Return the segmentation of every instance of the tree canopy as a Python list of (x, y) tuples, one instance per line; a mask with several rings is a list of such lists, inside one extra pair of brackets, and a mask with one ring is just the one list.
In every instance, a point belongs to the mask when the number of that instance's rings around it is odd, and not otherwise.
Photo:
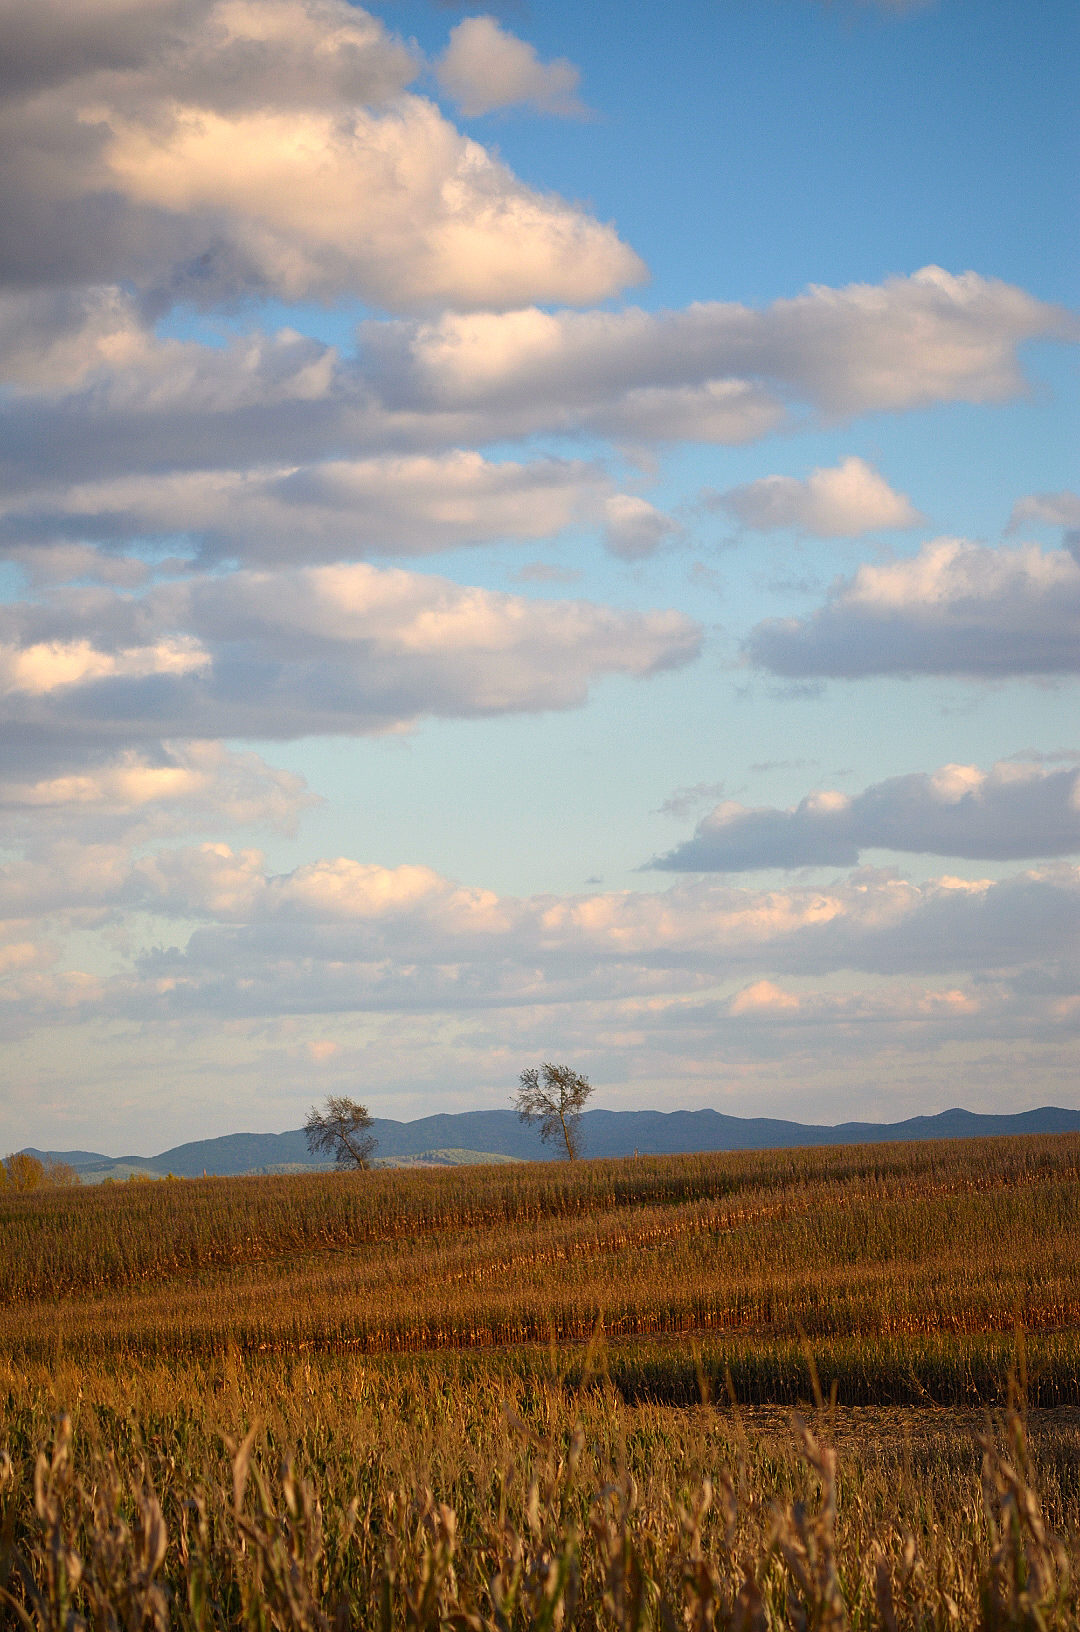
[(0, 1164), (0, 1190), (9, 1188), (23, 1193), (44, 1188), (53, 1188), (77, 1186), (81, 1182), (78, 1172), (68, 1164), (55, 1158), (46, 1158), (44, 1162), (28, 1152), (23, 1151), (9, 1154)]
[(555, 1139), (564, 1141), (567, 1158), (572, 1161), (581, 1154), (580, 1118), (585, 1105), (593, 1090), (587, 1078), (566, 1066), (545, 1062), (538, 1068), (528, 1068), (520, 1074), (518, 1091), (513, 1102), (522, 1121), (528, 1123), (539, 1122), (541, 1137), (546, 1142)]
[(374, 1122), (366, 1107), (345, 1096), (329, 1096), (322, 1109), (313, 1106), (307, 1118), (304, 1129), (310, 1153), (330, 1154), (339, 1168), (367, 1169), (378, 1143), (369, 1130)]

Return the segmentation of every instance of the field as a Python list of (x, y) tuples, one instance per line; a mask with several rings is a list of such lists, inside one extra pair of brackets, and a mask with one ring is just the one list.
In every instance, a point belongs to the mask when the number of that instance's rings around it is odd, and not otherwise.
[[(4, 1602), (43, 1625), (65, 1626), (69, 1606), (103, 1626), (362, 1626), (658, 1626), (913, 1626), (1076, 1625), (1080, 1530), (1080, 1136), (366, 1174), (164, 1182), (0, 1195), (0, 1424)], [(35, 1457), (47, 1449), (32, 1502)]]

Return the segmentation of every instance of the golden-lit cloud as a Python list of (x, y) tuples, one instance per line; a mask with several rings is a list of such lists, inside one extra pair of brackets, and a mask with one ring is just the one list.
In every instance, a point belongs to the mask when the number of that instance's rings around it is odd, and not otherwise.
[(937, 674), (993, 678), (1073, 674), (1080, 668), (1080, 565), (1068, 550), (1044, 550), (1033, 544), (994, 547), (965, 540), (940, 538), (924, 544), (915, 556), (864, 564), (832, 590), (826, 602), (807, 618), (773, 619), (758, 625), (748, 636), (745, 653), (751, 663), (786, 677), (851, 677), (884, 674)]
[(874, 468), (853, 455), (834, 468), (817, 468), (804, 480), (775, 475), (704, 497), (707, 506), (724, 510), (745, 528), (760, 531), (788, 528), (818, 537), (854, 537), (873, 531), (911, 528), (922, 519), (907, 497), (894, 491)]

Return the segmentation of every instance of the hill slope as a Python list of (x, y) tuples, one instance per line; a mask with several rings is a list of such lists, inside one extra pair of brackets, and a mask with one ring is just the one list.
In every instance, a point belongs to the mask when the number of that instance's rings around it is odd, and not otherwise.
[[(956, 1108), (931, 1116), (920, 1116), (896, 1123), (849, 1122), (830, 1127), (766, 1118), (740, 1118), (709, 1110), (668, 1112), (591, 1110), (582, 1119), (585, 1155), (595, 1157), (757, 1149), (1080, 1131), (1080, 1111), (1043, 1107), (1012, 1115), (983, 1115)], [(312, 1161), (302, 1129), (278, 1134), (236, 1134), (179, 1145), (150, 1158), (134, 1156), (115, 1158), (88, 1151), (31, 1152), (67, 1161), (89, 1182), (136, 1173), (188, 1176), (312, 1170), (328, 1165)], [(536, 1130), (523, 1125), (511, 1109), (433, 1115), (410, 1122), (376, 1118), (372, 1130), (378, 1141), (377, 1160), (388, 1164), (424, 1160), (444, 1164), (487, 1158), (526, 1160), (554, 1159), (559, 1152), (543, 1145)]]

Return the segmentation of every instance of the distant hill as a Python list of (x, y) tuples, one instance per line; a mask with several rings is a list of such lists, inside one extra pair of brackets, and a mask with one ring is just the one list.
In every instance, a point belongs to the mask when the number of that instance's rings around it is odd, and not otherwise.
[[(767, 1118), (739, 1118), (711, 1110), (663, 1112), (591, 1110), (581, 1118), (586, 1157), (687, 1153), (1005, 1135), (1080, 1132), (1080, 1111), (1044, 1107), (1012, 1115), (984, 1115), (957, 1108), (896, 1123), (851, 1122), (829, 1127)], [(536, 1130), (522, 1124), (511, 1109), (428, 1116), (411, 1122), (374, 1118), (378, 1164), (456, 1165), (486, 1161), (557, 1159), (558, 1152), (542, 1143)], [(330, 1164), (312, 1161), (302, 1129), (278, 1134), (237, 1134), (180, 1145), (151, 1158), (128, 1156), (116, 1158), (88, 1151), (45, 1152), (34, 1150), (29, 1153), (70, 1163), (88, 1183), (135, 1174), (187, 1176), (322, 1170)]]

